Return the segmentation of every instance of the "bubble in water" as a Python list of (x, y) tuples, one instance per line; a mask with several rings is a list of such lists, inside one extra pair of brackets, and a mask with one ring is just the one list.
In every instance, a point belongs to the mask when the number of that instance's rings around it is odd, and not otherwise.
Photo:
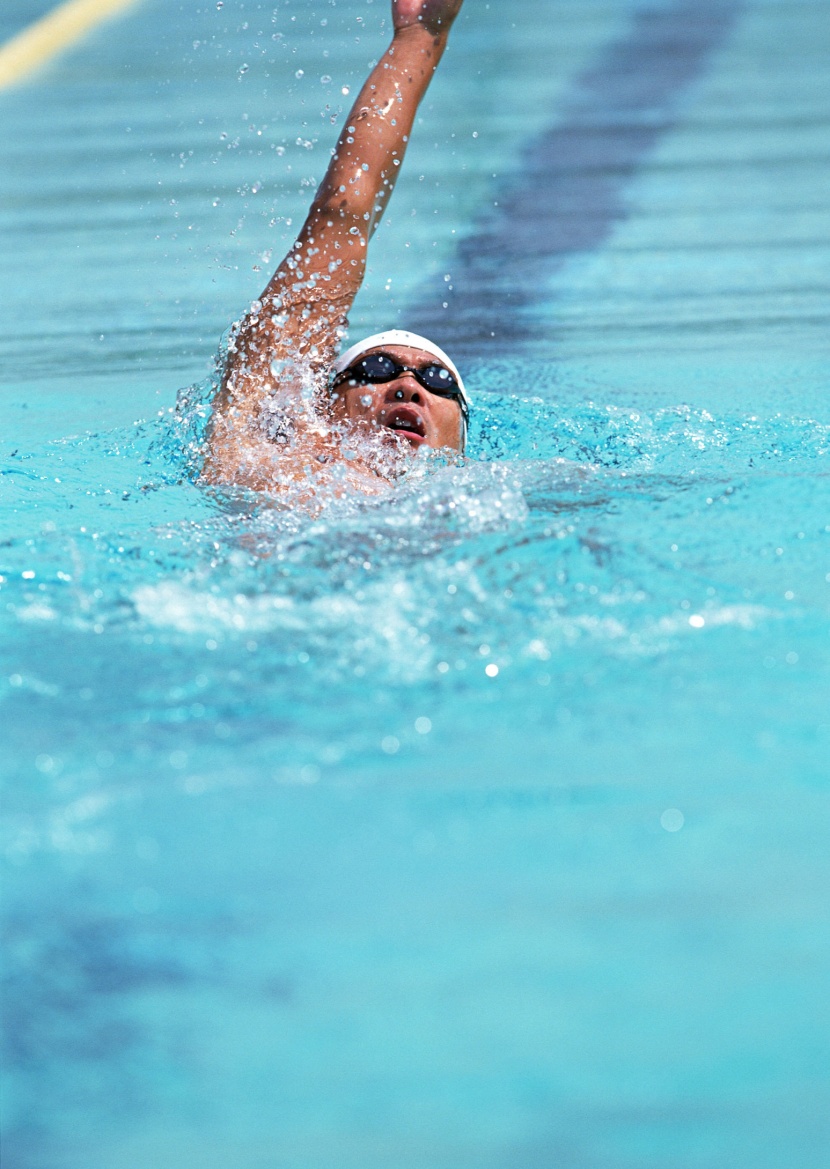
[(331, 84), (332, 78), (327, 74), (321, 76), (320, 80), (322, 84), (326, 85)]
[(350, 87), (348, 86), (343, 86), (341, 90), (342, 95), (347, 96), (349, 95), (350, 91)]
[(684, 815), (678, 808), (669, 808), (664, 811), (660, 818), (660, 822), (663, 829), (669, 832), (675, 832), (679, 831), (683, 828), (685, 821)]
[(295, 78), (297, 79), (301, 79), (304, 75), (304, 70), (300, 69), (298, 69), (295, 73)]
[(430, 719), (426, 717), (420, 717), (415, 720), (415, 729), (418, 734), (425, 735), (429, 733), (432, 729), (432, 724)]
[(360, 401), (363, 406), (367, 408), (371, 406), (373, 398), (371, 394), (366, 394), (361, 396)]
[(240, 77), (246, 73), (249, 69), (249, 65), (247, 63), (243, 63), (238, 70), (238, 76)]
[(223, 5), (223, 0), (217, 0), (216, 6), (217, 10), (221, 10), (223, 8), (224, 4)]

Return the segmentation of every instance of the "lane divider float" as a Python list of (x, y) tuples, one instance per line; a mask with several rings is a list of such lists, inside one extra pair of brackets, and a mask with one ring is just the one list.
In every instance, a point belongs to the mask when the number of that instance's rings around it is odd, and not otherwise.
[(67, 0), (7, 41), (0, 49), (0, 91), (23, 80), (38, 68), (80, 39), (89, 31), (107, 19), (134, 5), (138, 0)]

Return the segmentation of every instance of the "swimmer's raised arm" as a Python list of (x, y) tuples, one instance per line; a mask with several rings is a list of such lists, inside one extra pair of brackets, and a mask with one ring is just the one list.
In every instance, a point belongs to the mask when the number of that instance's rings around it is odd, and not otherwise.
[(445, 50), (450, 29), (463, 0), (393, 0), (394, 39), (362, 88), (352, 108), (297, 242), (264, 292), (266, 299), (300, 292), (303, 299), (315, 304), (318, 292), (331, 304), (338, 300), (343, 319), (360, 286), (365, 269), (366, 247), (382, 216), (397, 179), (419, 104)]
[[(236, 454), (228, 449), (232, 429), (252, 429), (263, 401), (276, 389), (285, 362), (303, 362), (316, 374), (329, 371), (350, 309), (365, 272), (367, 246), (394, 188), (420, 101), (445, 50), (449, 32), (464, 0), (392, 0), (393, 40), (359, 93), (299, 236), (255, 305), (234, 332), (219, 403), (208, 471), (211, 478), (225, 478), (217, 464), (220, 445), (236, 464)], [(246, 443), (257, 437), (249, 432)]]

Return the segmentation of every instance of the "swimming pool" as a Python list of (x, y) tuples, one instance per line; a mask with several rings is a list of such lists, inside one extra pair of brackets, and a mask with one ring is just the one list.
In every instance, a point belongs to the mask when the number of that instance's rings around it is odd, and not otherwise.
[[(3, 323), (2, 690), (7, 1029), (4, 1162), (16, 1169), (110, 1169), (135, 1165), (332, 1167), (825, 1167), (828, 1143), (828, 680), (830, 676), (827, 349), (827, 9), (817, 4), (556, 3), (467, 5), (427, 104), (353, 320), (353, 335), (389, 324), (426, 326), (462, 358), (477, 404), (467, 467), (417, 467), (388, 499), (336, 503), (314, 518), (198, 489), (189, 475), (198, 393), (173, 412), (177, 386), (206, 380), (218, 336), (257, 291), (301, 218), (344, 106), (381, 42), (381, 3), (167, 6), (151, 0), (1, 99), (15, 136), (4, 141), (6, 306)], [(18, 3), (2, 17), (4, 37), (43, 9)]]

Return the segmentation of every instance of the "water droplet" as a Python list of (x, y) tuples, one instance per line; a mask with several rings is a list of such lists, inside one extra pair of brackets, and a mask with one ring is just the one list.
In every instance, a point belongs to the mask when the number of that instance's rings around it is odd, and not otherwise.
[(683, 828), (685, 821), (684, 815), (678, 808), (669, 808), (664, 811), (660, 818), (661, 827), (668, 832), (675, 832), (679, 831)]

